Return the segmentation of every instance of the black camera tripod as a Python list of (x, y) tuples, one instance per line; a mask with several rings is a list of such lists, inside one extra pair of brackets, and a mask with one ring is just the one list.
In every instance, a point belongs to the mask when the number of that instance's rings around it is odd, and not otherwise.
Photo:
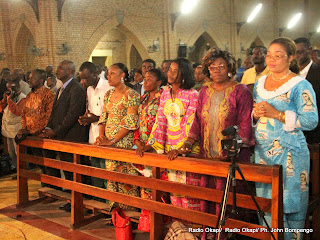
[[(221, 131), (224, 136), (228, 135), (232, 135), (232, 139), (226, 140), (222, 140), (223, 149), (226, 149), (228, 153), (227, 157), (230, 162), (226, 183), (222, 199), (220, 204), (220, 208), (218, 216), (218, 220), (216, 225), (216, 229), (221, 229), (225, 224), (226, 218), (227, 202), (229, 194), (230, 189), (230, 185), (232, 182), (232, 187), (233, 203), (231, 212), (233, 216), (238, 214), (237, 210), (236, 201), (236, 181), (235, 174), (237, 170), (240, 175), (243, 182), (245, 182), (248, 191), (254, 203), (257, 208), (259, 216), (262, 217), (265, 224), (273, 239), (276, 240), (275, 236), (271, 231), (271, 229), (264, 216), (265, 215), (258, 204), (256, 200), (254, 195), (250, 189), (249, 185), (244, 176), (239, 166), (235, 162), (239, 155), (240, 149), (242, 145), (242, 139), (237, 135), (238, 130), (238, 126), (233, 126)], [(214, 239), (220, 240), (221, 234), (222, 231), (219, 231), (217, 239), (216, 236), (217, 232), (214, 233)]]

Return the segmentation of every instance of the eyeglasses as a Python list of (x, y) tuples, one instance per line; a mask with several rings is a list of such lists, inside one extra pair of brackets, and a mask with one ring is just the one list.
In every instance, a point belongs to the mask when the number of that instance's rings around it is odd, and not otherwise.
[(269, 58), (267, 59), (279, 60), (285, 57), (287, 57), (287, 55), (272, 55), (268, 54), (267, 56), (266, 54), (266, 59)]
[(226, 68), (226, 66), (224, 65), (221, 65), (217, 66), (211, 66), (208, 68), (210, 72), (211, 71), (219, 70), (219, 71), (227, 69)]

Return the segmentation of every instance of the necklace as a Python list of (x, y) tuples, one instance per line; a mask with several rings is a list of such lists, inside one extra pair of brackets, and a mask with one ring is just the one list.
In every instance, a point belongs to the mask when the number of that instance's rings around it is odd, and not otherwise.
[(274, 77), (272, 72), (271, 76), (274, 81), (280, 81), (284, 79), (289, 76), (289, 75), (291, 72), (291, 71), (290, 69), (286, 75), (282, 77), (277, 79), (275, 78)]

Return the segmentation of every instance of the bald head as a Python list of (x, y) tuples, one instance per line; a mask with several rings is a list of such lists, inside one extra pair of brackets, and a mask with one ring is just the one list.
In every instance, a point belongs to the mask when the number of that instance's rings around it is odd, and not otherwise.
[(64, 83), (68, 81), (71, 78), (73, 78), (75, 71), (75, 65), (72, 61), (66, 60), (65, 60), (61, 62), (60, 63), (58, 67), (57, 66), (56, 77), (59, 79)]

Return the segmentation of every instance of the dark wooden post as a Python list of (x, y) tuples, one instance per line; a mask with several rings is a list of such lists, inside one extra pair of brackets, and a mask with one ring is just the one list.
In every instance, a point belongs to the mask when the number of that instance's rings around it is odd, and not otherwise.
[(17, 206), (19, 206), (28, 202), (29, 201), (28, 186), (28, 179), (24, 177), (21, 177), (20, 174), (22, 170), (26, 170), (26, 162), (22, 161), (21, 156), (20, 158), (20, 153), (24, 153), (25, 151), (25, 147), (18, 144), (17, 147)]
[[(76, 227), (77, 223), (81, 222), (84, 218), (83, 209), (83, 197), (82, 193), (78, 192), (72, 190), (71, 195), (71, 227), (74, 228)], [(73, 181), (76, 182), (82, 182), (82, 178), (81, 174), (73, 173)], [(76, 164), (80, 164), (80, 155), (76, 154), (74, 154), (73, 157), (73, 163)]]
[[(283, 229), (284, 231), (283, 218), (283, 183), (282, 166), (280, 165), (275, 165), (274, 167), (273, 165), (272, 182), (272, 197), (271, 201), (272, 205), (271, 212), (271, 228), (274, 229)], [(275, 231), (277, 232), (273, 232), (276, 239), (280, 240), (284, 239), (284, 232), (279, 232)], [(273, 239), (271, 235), (269, 239)]]
[[(164, 239), (163, 232), (163, 219), (162, 215), (151, 211), (150, 228), (150, 240), (160, 240)], [(161, 201), (161, 192), (155, 189), (152, 189), (152, 200), (157, 201)], [(153, 178), (159, 179), (160, 177), (160, 168), (158, 167), (152, 167), (152, 170)]]

